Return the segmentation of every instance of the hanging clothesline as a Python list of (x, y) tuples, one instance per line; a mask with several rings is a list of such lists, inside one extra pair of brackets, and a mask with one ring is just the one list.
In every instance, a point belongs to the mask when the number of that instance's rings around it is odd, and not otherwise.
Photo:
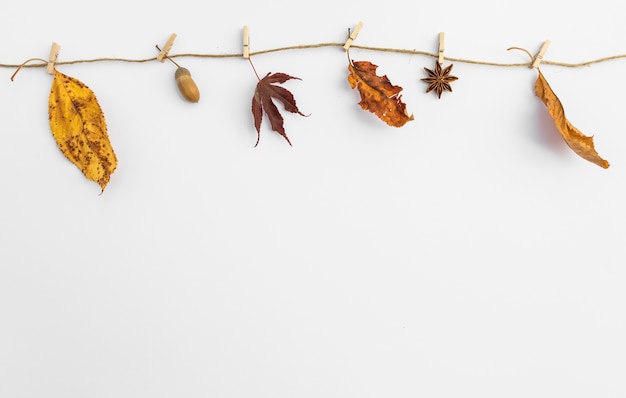
[[(250, 56), (257, 55), (296, 50), (301, 50), (328, 47), (343, 47), (345, 43), (335, 42), (289, 46), (250, 52)], [(110, 62), (143, 63), (155, 61), (157, 57), (138, 59), (123, 58), (103, 57), (104, 58), (84, 59), (56, 62), (57, 65), (67, 65), (85, 63)], [(619, 54), (586, 61), (578, 63), (571, 63), (546, 60), (542, 60), (542, 64), (574, 68), (583, 67), (619, 59), (626, 58), (626, 54)], [(420, 55), (437, 58), (438, 54), (425, 51), (360, 45), (353, 45), (350, 48), (379, 52), (395, 53), (413, 55)], [(533, 62), (521, 63), (503, 63), (451, 57), (445, 56), (446, 61), (500, 67), (530, 67)], [(242, 57), (243, 53), (206, 54), (200, 53), (183, 53), (179, 54), (169, 54), (168, 58), (233, 58)], [(0, 63), (0, 67), (5, 68), (18, 68), (20, 64), (10, 64)], [(24, 65), (25, 68), (34, 67), (43, 67), (47, 64), (34, 64)]]

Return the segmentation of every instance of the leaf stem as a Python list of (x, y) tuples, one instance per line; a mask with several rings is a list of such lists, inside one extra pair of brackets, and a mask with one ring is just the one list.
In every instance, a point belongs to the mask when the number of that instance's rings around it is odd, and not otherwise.
[[(349, 46), (346, 50), (347, 57), (348, 59), (349, 65), (352, 65), (354, 69), (354, 65), (350, 57), (349, 50), (350, 50)], [(351, 33), (351, 29), (349, 27), (348, 29), (348, 38), (349, 38)]]
[(534, 58), (531, 53), (527, 50), (523, 48), (517, 47), (510, 47), (506, 49), (508, 50), (506, 51), (513, 50), (519, 50), (524, 52), (528, 55), (532, 62)]
[(16, 75), (21, 69), (23, 67), (28, 63), (35, 60), (44, 62), (44, 64), (45, 64), (49, 63), (45, 60), (40, 58), (32, 58), (25, 61), (21, 64), (18, 67), (11, 77), (11, 81), (13, 81)]
[(252, 62), (250, 57), (248, 57), (249, 62), (252, 67), (253, 70), (258, 80), (261, 81), (261, 79), (258, 74)]

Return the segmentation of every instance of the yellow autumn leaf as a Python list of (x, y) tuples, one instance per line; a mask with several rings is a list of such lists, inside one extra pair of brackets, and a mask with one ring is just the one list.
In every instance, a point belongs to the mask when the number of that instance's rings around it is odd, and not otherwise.
[(84, 84), (78, 80), (63, 74), (55, 70), (49, 101), (49, 114), (50, 128), (59, 148), (67, 158), (79, 168), (88, 179), (97, 182), (103, 191), (108, 183), (117, 165), (117, 159), (109, 140), (105, 119), (94, 93)]
[(593, 137), (585, 135), (575, 127), (566, 119), (564, 110), (562, 104), (545, 79), (540, 70), (535, 85), (535, 93), (542, 101), (546, 106), (550, 115), (554, 120), (557, 128), (567, 144), (573, 151), (583, 158), (605, 169), (609, 167), (609, 162), (600, 157), (596, 151), (594, 146)]

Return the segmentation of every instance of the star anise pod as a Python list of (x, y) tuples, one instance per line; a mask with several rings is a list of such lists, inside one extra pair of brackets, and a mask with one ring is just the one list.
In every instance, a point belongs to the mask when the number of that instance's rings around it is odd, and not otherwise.
[(424, 69), (429, 76), (426, 78), (422, 78), (421, 80), (429, 84), (426, 93), (434, 90), (440, 99), (441, 95), (444, 90), (452, 92), (452, 89), (450, 83), (458, 79), (458, 77), (450, 75), (453, 65), (453, 63), (443, 69), (440, 63), (436, 60), (436, 65), (434, 71), (424, 67)]

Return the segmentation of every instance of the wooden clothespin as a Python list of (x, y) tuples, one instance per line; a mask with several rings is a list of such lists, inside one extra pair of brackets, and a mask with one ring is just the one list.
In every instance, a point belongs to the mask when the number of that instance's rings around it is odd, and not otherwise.
[(440, 31), (439, 36), (439, 41), (438, 58), (438, 62), (441, 66), (443, 64), (444, 60), (445, 40), (445, 33)]
[(358, 35), (360, 31), (363, 26), (363, 22), (359, 21), (355, 28), (351, 33), (348, 39), (344, 45), (344, 50), (348, 50)]
[(173, 33), (157, 56), (157, 60), (158, 60), (163, 63), (167, 57), (169, 51), (173, 45), (173, 43), (177, 36), (175, 33)]
[(60, 50), (60, 45), (54, 42), (53, 41), (50, 52), (49, 59), (46, 70), (48, 74), (54, 74), (55, 64), (57, 60)]
[(534, 68), (538, 68), (539, 64), (542, 62), (544, 54), (546, 53), (547, 49), (551, 43), (550, 40), (545, 40), (540, 50), (536, 56), (535, 57), (530, 69)]
[(243, 27), (243, 57), (247, 59), (250, 58), (250, 53), (249, 32), (249, 28), (247, 25)]

